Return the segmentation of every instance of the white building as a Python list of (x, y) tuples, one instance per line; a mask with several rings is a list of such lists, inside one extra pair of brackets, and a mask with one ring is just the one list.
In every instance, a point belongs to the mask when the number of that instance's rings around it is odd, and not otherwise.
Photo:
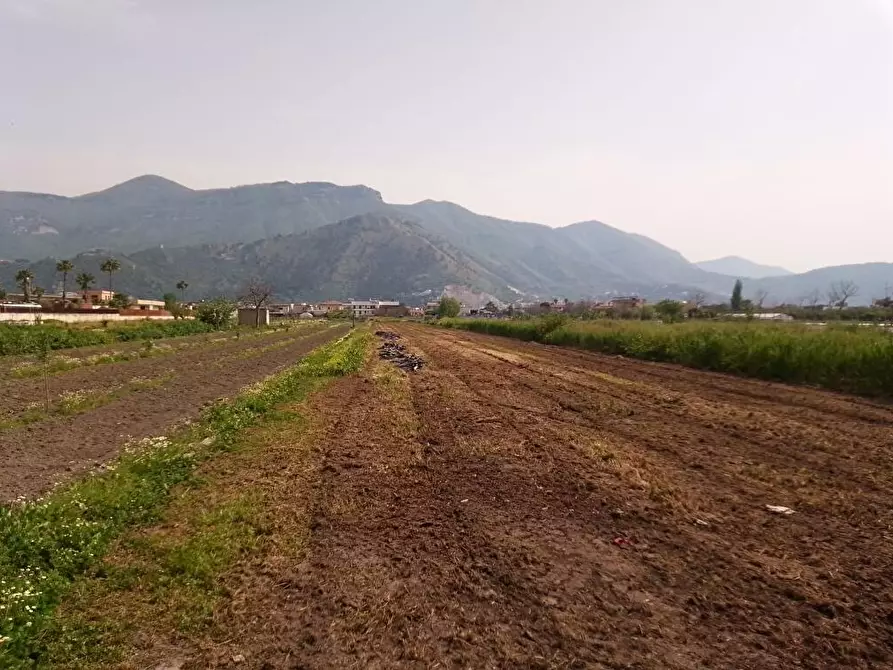
[(730, 316), (737, 318), (773, 321), (793, 321), (794, 319), (791, 315), (782, 313), (758, 313), (756, 312), (751, 314), (743, 313), (734, 313)]
[(346, 307), (354, 318), (367, 318), (373, 316), (381, 307), (398, 307), (401, 303), (397, 301), (373, 300), (352, 300), (347, 303)]
[(352, 300), (347, 303), (347, 308), (351, 313), (352, 317), (357, 318), (365, 318), (373, 315), (378, 307), (377, 301), (367, 300)]

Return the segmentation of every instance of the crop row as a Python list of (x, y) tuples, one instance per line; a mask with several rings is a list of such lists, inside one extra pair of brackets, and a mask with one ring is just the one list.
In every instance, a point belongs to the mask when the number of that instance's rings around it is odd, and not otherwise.
[(115, 538), (128, 529), (154, 521), (165, 505), (173, 487), (189, 480), (201, 462), (237, 447), (240, 431), (254, 424), (281, 403), (302, 398), (329, 380), (356, 371), (362, 365), (371, 339), (367, 332), (355, 331), (347, 337), (315, 350), (298, 364), (277, 375), (247, 387), (235, 398), (215, 404), (196, 422), (179, 434), (145, 439), (126, 448), (123, 454), (101, 473), (52, 492), (42, 499), (0, 507), (0, 644), (0, 668), (29, 668), (39, 664), (40, 636), (55, 607), (72, 582), (96, 565)]
[(676, 363), (691, 367), (762, 379), (819, 386), (829, 389), (870, 396), (893, 397), (893, 334), (880, 328), (860, 326), (822, 327), (789, 324), (743, 323), (710, 323), (698, 322), (675, 324), (621, 321), (580, 322), (553, 317), (529, 320), (443, 319), (438, 322), (443, 326), (549, 344), (574, 347), (646, 360)]
[(0, 324), (0, 356), (11, 355), (36, 354), (53, 350), (109, 344), (140, 340), (151, 340), (192, 335), (210, 332), (215, 329), (202, 321), (194, 320), (178, 320), (163, 322), (142, 322), (137, 325), (124, 325), (106, 328), (76, 328), (53, 325), (34, 325)]

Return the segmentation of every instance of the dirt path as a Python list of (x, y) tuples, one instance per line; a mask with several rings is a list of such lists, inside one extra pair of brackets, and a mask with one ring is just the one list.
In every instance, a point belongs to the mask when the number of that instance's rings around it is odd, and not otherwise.
[[(331, 424), (316, 452), (320, 462), (305, 561), (295, 566), (272, 565), (255, 576), (242, 573), (229, 586), (237, 603), (214, 616), (229, 638), (198, 645), (185, 667), (236, 667), (267, 668), (783, 668), (867, 668), (893, 665), (893, 409), (849, 397), (407, 324), (393, 327), (427, 363), (419, 373), (387, 373), (385, 362), (332, 388), (316, 406)], [(766, 504), (793, 507), (793, 515), (772, 514)]]
[[(56, 376), (53, 380), (54, 393), (64, 390), (103, 390), (137, 377), (169, 377), (164, 384), (125, 395), (109, 403), (83, 413), (47, 419), (21, 427), (0, 431), (0, 457), (4, 461), (0, 473), (0, 502), (38, 494), (57, 482), (74, 476), (114, 456), (127, 439), (162, 434), (177, 422), (195, 417), (204, 406), (280, 369), (317, 346), (344, 333), (347, 327), (334, 327), (321, 330), (297, 330), (273, 335), (227, 342), (220, 346), (190, 348), (165, 356), (77, 369)], [(7, 396), (4, 401), (24, 407), (23, 398), (34, 397), (36, 380), (26, 379), (8, 383), (4, 390), (15, 389), (15, 397)]]

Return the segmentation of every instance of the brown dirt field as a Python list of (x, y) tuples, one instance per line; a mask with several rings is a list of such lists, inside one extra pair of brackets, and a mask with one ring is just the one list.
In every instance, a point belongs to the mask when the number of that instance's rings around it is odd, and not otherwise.
[[(74, 358), (84, 358), (97, 354), (105, 353), (109, 351), (124, 352), (138, 351), (145, 346), (145, 339), (127, 342), (81, 347), (59, 349), (50, 351), (50, 357), (59, 356)], [(192, 335), (154, 340), (155, 344), (164, 344), (174, 349), (187, 348), (202, 340), (219, 340), (235, 338), (232, 332), (211, 332), (197, 335)], [(21, 355), (9, 355), (0, 357), (0, 382), (7, 378), (12, 379), (16, 378), (12, 373), (13, 368), (20, 364), (34, 363), (39, 360), (37, 356), (32, 354), (25, 354)]]
[[(73, 416), (55, 417), (21, 427), (0, 431), (0, 452), (4, 460), (0, 475), (0, 502), (41, 493), (52, 486), (113, 457), (128, 439), (162, 434), (179, 422), (195, 418), (203, 407), (283, 368), (314, 348), (347, 331), (345, 326), (312, 331), (294, 330), (263, 337), (252, 337), (208, 347), (191, 348), (166, 356), (75, 369), (52, 377), (52, 393), (57, 394), (65, 390), (101, 390), (140, 376), (154, 378), (168, 374), (173, 377), (161, 386), (126, 395), (100, 407)], [(26, 401), (43, 398), (42, 380), (23, 379), (5, 382), (2, 386), (3, 405), (22, 411)], [(264, 350), (276, 342), (276, 347)]]
[[(230, 334), (218, 333), (181, 338), (174, 342), (164, 340), (154, 341), (154, 347), (171, 347), (170, 352), (161, 355), (76, 368), (50, 374), (48, 381), (51, 396), (74, 390), (101, 391), (110, 385), (123, 382), (136, 376), (152, 377), (174, 366), (189, 367), (196, 361), (208, 360), (209, 353), (213, 351), (216, 358), (224, 359), (318, 331), (313, 323), (308, 329), (266, 332), (259, 335), (252, 334), (235, 339)], [(42, 401), (45, 396), (43, 377), (0, 378), (0, 412), (3, 418), (13, 418), (23, 412), (31, 402)], [(141, 348), (146, 342), (140, 342), (139, 346), (126, 349), (120, 346), (105, 346), (101, 349), (92, 347), (92, 353), (128, 351)], [(85, 355), (79, 350), (70, 350), (72, 358)], [(69, 349), (58, 353), (68, 356)]]
[[(220, 639), (180, 641), (183, 654), (176, 667), (325, 668), (873, 668), (893, 666), (893, 408), (845, 396), (409, 324), (392, 325), (428, 363), (420, 372), (388, 374), (380, 361), (362, 376), (341, 380), (315, 402), (329, 426), (316, 446), (317, 474), (304, 561), (294, 564), (273, 561), (228, 575), (229, 604), (214, 615)], [(796, 509), (790, 517), (768, 512), (767, 503)]]

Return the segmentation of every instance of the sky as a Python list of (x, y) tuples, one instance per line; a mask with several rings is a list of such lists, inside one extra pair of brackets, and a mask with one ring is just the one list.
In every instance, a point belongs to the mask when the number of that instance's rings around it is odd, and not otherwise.
[(594, 219), (656, 239), (695, 261), (733, 254), (799, 271), (826, 265), (893, 260), (893, 0), (314, 0), (0, 0), (0, 190), (27, 190), (72, 195), (101, 189), (141, 174), (159, 174), (196, 189), (281, 180), (366, 184), (381, 191), (387, 201), (449, 200), (484, 214), (557, 226)]

